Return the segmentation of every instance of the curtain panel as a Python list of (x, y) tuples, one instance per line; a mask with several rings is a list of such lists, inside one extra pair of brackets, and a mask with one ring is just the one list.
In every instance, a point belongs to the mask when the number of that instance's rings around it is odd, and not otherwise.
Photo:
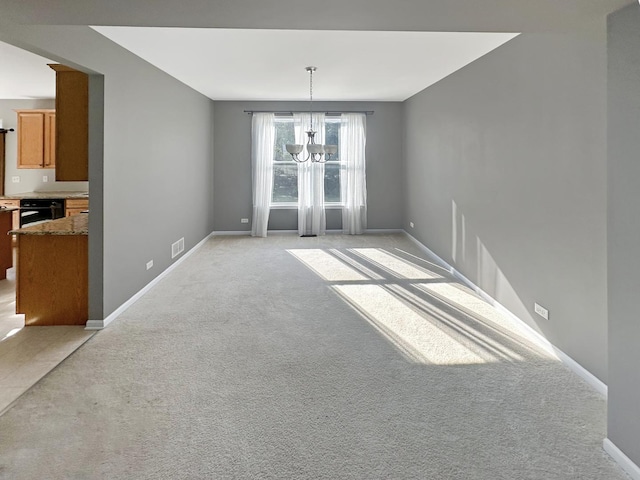
[(367, 227), (367, 205), (365, 152), (366, 140), (366, 115), (358, 113), (341, 114), (340, 137), (340, 148), (339, 155), (342, 162), (341, 177), (341, 196), (343, 204), (342, 211), (342, 225), (344, 234), (361, 234), (365, 232)]
[(273, 159), (275, 143), (275, 115), (271, 113), (254, 113), (252, 117), (252, 164), (253, 210), (251, 236), (266, 237), (273, 186)]
[[(324, 235), (326, 231), (326, 220), (324, 200), (324, 164), (309, 161), (298, 164), (298, 227), (299, 235)], [(304, 158), (308, 153), (306, 149), (307, 138), (306, 131), (311, 130), (311, 115), (295, 113), (294, 118), (295, 143), (306, 145), (300, 157)], [(313, 113), (313, 128), (316, 132), (315, 142), (319, 144), (324, 143), (325, 133), (325, 113)]]

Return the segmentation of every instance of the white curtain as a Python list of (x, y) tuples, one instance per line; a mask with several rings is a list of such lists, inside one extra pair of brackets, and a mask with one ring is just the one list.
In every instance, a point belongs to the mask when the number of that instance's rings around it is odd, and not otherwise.
[[(324, 164), (309, 161), (298, 164), (298, 230), (300, 235), (324, 235), (326, 230), (326, 221), (324, 203)], [(306, 145), (307, 141), (306, 133), (311, 127), (309, 114), (294, 114), (295, 143)], [(316, 132), (315, 142), (319, 144), (324, 143), (325, 119), (325, 113), (313, 113), (313, 128)], [(304, 159), (308, 153), (306, 149), (299, 155)]]
[(253, 211), (251, 236), (266, 237), (273, 186), (273, 161), (275, 141), (275, 117), (273, 113), (254, 113), (252, 117), (252, 173), (253, 195)]
[(363, 234), (367, 227), (367, 205), (365, 157), (366, 133), (366, 114), (355, 113), (341, 114), (340, 143), (339, 157), (342, 163), (341, 174), (341, 197), (343, 201), (342, 216), (343, 234)]

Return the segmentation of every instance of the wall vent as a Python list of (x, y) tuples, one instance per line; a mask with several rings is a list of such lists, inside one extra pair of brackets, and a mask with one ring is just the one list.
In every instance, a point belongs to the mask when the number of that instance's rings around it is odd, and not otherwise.
[(171, 245), (171, 256), (172, 260), (174, 258), (184, 251), (184, 237), (182, 237)]

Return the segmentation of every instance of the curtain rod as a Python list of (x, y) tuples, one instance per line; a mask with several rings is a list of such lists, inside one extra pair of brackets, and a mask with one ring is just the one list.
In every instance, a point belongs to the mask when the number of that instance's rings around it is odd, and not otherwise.
[[(250, 114), (257, 113), (272, 113), (278, 115), (278, 114), (283, 115), (292, 115), (295, 113), (308, 113), (308, 111), (277, 111), (255, 110), (244, 110), (244, 113)], [(324, 113), (327, 115), (339, 115), (343, 113), (362, 113), (366, 115), (374, 115), (374, 110), (366, 111), (353, 111), (336, 111), (314, 112), (315, 113)]]

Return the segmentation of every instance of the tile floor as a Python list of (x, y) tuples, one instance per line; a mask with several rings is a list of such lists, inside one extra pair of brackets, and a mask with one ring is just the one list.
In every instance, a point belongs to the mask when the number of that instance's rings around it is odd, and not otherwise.
[(24, 315), (15, 314), (15, 267), (7, 270), (7, 279), (0, 280), (0, 414), (7, 410), (15, 400), (89, 339), (95, 332), (85, 330), (83, 326), (28, 327), (24, 328)]

